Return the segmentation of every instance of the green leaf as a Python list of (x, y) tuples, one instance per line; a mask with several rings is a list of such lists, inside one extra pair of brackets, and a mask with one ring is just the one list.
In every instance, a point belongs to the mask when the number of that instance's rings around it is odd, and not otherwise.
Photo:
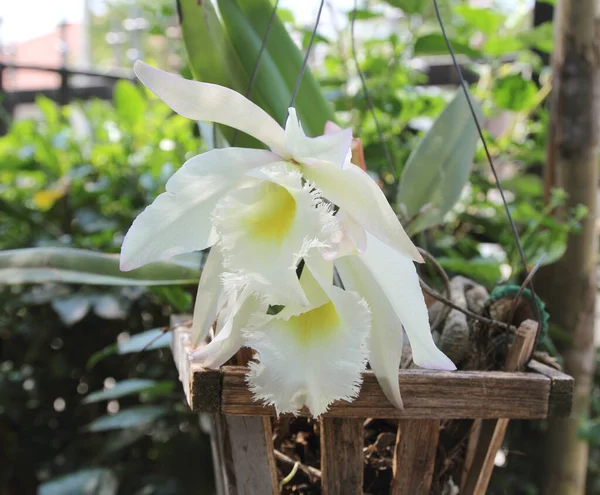
[[(195, 79), (228, 87), (244, 95), (249, 85), (250, 75), (243, 65), (210, 1), (200, 2), (196, 0), (177, 0), (183, 39), (192, 73)], [(261, 142), (240, 132), (236, 145), (244, 147), (258, 148), (262, 147)], [(221, 130), (228, 141), (232, 138), (234, 130), (228, 127), (221, 126)], [(255, 95), (253, 100), (264, 109), (268, 108), (266, 101), (262, 99), (260, 95)]]
[(148, 379), (129, 379), (118, 382), (111, 388), (90, 393), (82, 401), (82, 403), (87, 404), (93, 403), (105, 400), (110, 400), (137, 393), (147, 390), (155, 386), (158, 382)]
[(50, 131), (53, 132), (57, 131), (60, 123), (60, 109), (58, 105), (52, 100), (42, 95), (36, 97), (36, 105), (42, 113), (47, 126)]
[(116, 343), (108, 346), (98, 351), (91, 355), (86, 364), (86, 370), (91, 371), (99, 361), (103, 360), (107, 356), (117, 353), (118, 347)]
[[(356, 20), (367, 20), (375, 18), (379, 18), (384, 15), (380, 12), (375, 12), (370, 10), (364, 9), (357, 9), (355, 17)], [(348, 20), (351, 21), (354, 15), (354, 11), (350, 9), (347, 13)]]
[(111, 470), (103, 468), (89, 468), (65, 475), (40, 484), (38, 491), (38, 495), (116, 495), (118, 490), (118, 479)]
[(522, 41), (516, 37), (508, 36), (496, 37), (498, 36), (492, 36), (487, 40), (485, 41), (482, 50), (487, 55), (495, 57), (507, 54), (515, 53), (524, 49), (524, 45)]
[(500, 28), (502, 27), (506, 20), (504, 15), (488, 8), (476, 8), (463, 4), (454, 7), (454, 12), (460, 16), (468, 26), (486, 35), (491, 35), (497, 33)]
[[(295, 100), (295, 105), (304, 130), (310, 136), (317, 136), (323, 134), (326, 121), (336, 121), (335, 116), (331, 106), (325, 97), (311, 70), (308, 66), (303, 75), (299, 90)], [(287, 31), (280, 19), (275, 17), (266, 46), (267, 52), (284, 81), (290, 94), (295, 86), (303, 60), (304, 55), (298, 48)], [(261, 39), (266, 31), (273, 5), (269, 0), (238, 0), (239, 5), (247, 20)], [(268, 92), (268, 86), (263, 90), (260, 83), (256, 88)]]
[[(252, 73), (262, 44), (262, 39), (253, 28), (235, 0), (216, 0), (230, 40), (235, 48), (247, 73)], [(277, 67), (266, 49), (262, 56), (259, 69), (256, 75), (254, 91), (258, 92), (268, 103), (268, 107), (264, 109), (281, 124), (286, 121), (291, 94)]]
[(520, 34), (519, 38), (526, 44), (543, 52), (551, 53), (553, 49), (553, 26), (552, 22), (546, 22)]
[(165, 332), (162, 328), (157, 328), (133, 335), (130, 339), (123, 341), (117, 343), (117, 352), (122, 355), (125, 354), (140, 352), (144, 350), (152, 350), (167, 347), (170, 345), (171, 336), (170, 332)]
[(511, 74), (497, 80), (493, 92), (493, 99), (497, 106), (506, 110), (517, 111), (528, 109), (534, 104), (537, 91), (536, 85), (532, 81), (524, 79), (521, 74)]
[(148, 406), (137, 406), (124, 410), (112, 415), (106, 415), (96, 419), (86, 426), (85, 430), (91, 432), (99, 432), (119, 429), (130, 428), (150, 423), (167, 414), (169, 410), (168, 406), (146, 405)]
[(492, 285), (498, 281), (501, 277), (500, 265), (497, 260), (484, 258), (474, 258), (470, 259), (441, 257), (437, 259), (441, 266), (446, 270), (461, 274), (487, 285)]
[[(448, 49), (444, 37), (440, 34), (432, 33), (420, 37), (415, 41), (414, 50), (414, 55), (417, 56), (440, 55), (448, 55)], [(450, 42), (452, 46), (453, 50), (456, 54), (463, 54), (473, 58), (481, 57), (481, 52), (472, 48), (464, 43), (451, 39)]]
[(109, 255), (85, 250), (69, 248), (28, 248), (0, 252), (0, 285), (24, 284), (54, 282), (100, 285), (126, 285), (139, 286), (196, 284), (199, 280), (201, 256), (187, 257), (180, 260), (154, 262), (131, 272), (121, 272), (119, 268), (119, 259), (117, 255)]
[[(478, 134), (464, 94), (460, 89), (454, 98), (440, 114), (430, 129), (410, 155), (402, 173), (396, 203), (404, 205), (408, 217), (415, 219), (408, 225), (408, 231), (413, 234), (440, 223), (445, 215), (454, 205), (459, 198), (462, 190), (468, 179), (471, 170)], [(478, 102), (471, 97), (478, 118), (482, 118), (481, 108)]]
[(190, 294), (180, 287), (175, 286), (171, 287), (155, 287), (150, 290), (163, 299), (167, 301), (167, 303), (174, 307), (174, 310), (180, 313), (188, 312), (192, 306), (193, 298)]
[(146, 99), (142, 95), (139, 89), (131, 82), (127, 80), (119, 80), (116, 84), (114, 89), (113, 96), (114, 104), (118, 115), (121, 121), (131, 126), (136, 125), (143, 122), (147, 105)]
[(428, 4), (428, 0), (384, 0), (389, 4), (393, 6), (401, 9), (405, 12), (409, 14), (415, 14), (422, 13), (425, 8)]

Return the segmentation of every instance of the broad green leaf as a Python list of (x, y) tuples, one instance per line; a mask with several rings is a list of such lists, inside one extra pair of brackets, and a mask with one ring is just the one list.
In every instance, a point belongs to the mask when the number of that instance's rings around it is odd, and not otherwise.
[(60, 117), (60, 109), (58, 105), (52, 100), (45, 96), (41, 95), (36, 97), (36, 105), (43, 115), (44, 119), (49, 131), (56, 132), (58, 129)]
[(118, 491), (118, 480), (114, 473), (110, 470), (105, 468), (90, 468), (74, 472), (48, 481), (41, 484), (38, 489), (38, 495), (116, 495)]
[(384, 0), (389, 4), (395, 7), (402, 9), (406, 13), (411, 14), (415, 14), (422, 13), (425, 8), (429, 4), (428, 0)]
[[(262, 45), (262, 39), (253, 28), (235, 0), (216, 0), (230, 40), (235, 48), (247, 73), (252, 73)], [(263, 53), (256, 77), (254, 88), (254, 92), (259, 93), (267, 102), (268, 108), (264, 109), (281, 124), (285, 123), (287, 116), (291, 93), (288, 89), (278, 69), (267, 50)]]
[(496, 34), (506, 21), (505, 16), (497, 11), (487, 8), (479, 8), (471, 7), (465, 4), (454, 6), (454, 12), (460, 16), (468, 26), (486, 35)]
[(165, 332), (162, 328), (157, 328), (133, 335), (130, 339), (123, 341), (117, 343), (117, 350), (118, 354), (126, 354), (140, 352), (144, 350), (153, 350), (170, 346), (171, 336), (170, 332)]
[(521, 74), (512, 74), (498, 79), (493, 90), (493, 99), (497, 106), (504, 109), (514, 111), (519, 111), (528, 109), (533, 105), (537, 91), (536, 85), (532, 81), (524, 79)]
[(492, 285), (498, 281), (501, 277), (500, 263), (494, 259), (479, 258), (465, 259), (456, 257), (452, 258), (441, 257), (437, 259), (441, 266), (446, 270), (461, 274), (466, 276), (486, 285)]
[(85, 430), (91, 432), (97, 432), (136, 427), (137, 426), (148, 424), (165, 415), (169, 410), (168, 406), (146, 405), (129, 408), (112, 415), (105, 415), (93, 421), (86, 426)]
[[(210, 1), (200, 2), (196, 0), (177, 0), (182, 35), (192, 73), (195, 79), (228, 87), (244, 95), (249, 85), (250, 75), (243, 65)], [(240, 132), (236, 144), (243, 147), (260, 148), (262, 144), (257, 140)], [(220, 126), (221, 131), (227, 140), (231, 141), (234, 130), (228, 127)], [(268, 106), (259, 95), (255, 95), (254, 102), (266, 110)]]
[(506, 54), (515, 53), (525, 48), (523, 41), (516, 37), (512, 36), (492, 36), (484, 42), (482, 49), (483, 53), (490, 56), (495, 57)]
[[(431, 33), (420, 37), (415, 41), (414, 50), (414, 56), (439, 55), (448, 55), (448, 49), (444, 38), (441, 34)], [(450, 41), (454, 52), (458, 54), (463, 54), (473, 58), (481, 57), (481, 52), (468, 46), (467, 44), (451, 39)]]
[(553, 24), (550, 22), (546, 22), (520, 34), (519, 38), (526, 44), (543, 52), (551, 53), (553, 49)]
[(235, 64), (231, 59), (235, 55), (211, 3), (194, 0), (177, 0), (180, 22), (182, 30), (182, 35), (192, 73), (196, 79), (229, 87), (238, 91), (243, 91), (241, 74), (242, 70), (238, 59), (238, 74), (235, 73)]
[[(308, 66), (303, 75), (302, 81), (295, 101), (295, 105), (305, 131), (308, 135), (315, 136), (323, 134), (326, 121), (335, 121), (335, 114)], [(292, 39), (280, 19), (275, 17), (266, 46), (266, 51), (284, 80), (290, 95), (296, 83), (304, 56)], [(247, 20), (254, 29), (260, 39), (264, 36), (273, 7), (269, 0), (238, 0), (239, 5)], [(262, 86), (257, 83), (257, 88), (262, 91)], [(264, 90), (268, 91), (268, 84)]]
[(90, 393), (82, 401), (82, 403), (87, 404), (93, 403), (105, 400), (110, 400), (137, 393), (148, 390), (157, 384), (156, 380), (144, 379), (129, 379), (118, 382), (111, 388)]
[(32, 248), (12, 250), (0, 252), (0, 285), (29, 284), (34, 283), (57, 282), (96, 285), (133, 285), (138, 286), (195, 284), (199, 280), (201, 257), (196, 255), (196, 263), (191, 262), (191, 257), (184, 258), (180, 261), (163, 261), (152, 263), (131, 272), (121, 272), (119, 268), (119, 259), (117, 255), (109, 255), (80, 249), (48, 247), (50, 248)]
[(114, 103), (119, 119), (129, 125), (136, 125), (143, 122), (147, 106), (147, 102), (138, 88), (131, 82), (127, 80), (119, 80), (116, 84), (114, 89), (113, 96)]
[(383, 13), (365, 9), (357, 9), (355, 15), (353, 10), (348, 11), (347, 15), (349, 22), (354, 18), (357, 20), (367, 20), (375, 18), (379, 18), (383, 16)]
[[(403, 205), (409, 218), (413, 219), (407, 230), (413, 234), (440, 223), (445, 215), (454, 205), (459, 198), (462, 190), (468, 179), (471, 170), (478, 134), (463, 91), (459, 90), (454, 98), (440, 114), (430, 129), (410, 155), (403, 169), (396, 203)], [(471, 97), (478, 119), (482, 118), (480, 105)]]

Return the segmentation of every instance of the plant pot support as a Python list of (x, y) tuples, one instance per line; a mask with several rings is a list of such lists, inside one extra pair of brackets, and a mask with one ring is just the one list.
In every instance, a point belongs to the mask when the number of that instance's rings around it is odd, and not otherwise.
[[(464, 473), (460, 482), (462, 494), (484, 495), (493, 469), (495, 456), (502, 443), (509, 419), (537, 419), (568, 416), (571, 408), (573, 380), (567, 375), (535, 361), (530, 362), (526, 371), (521, 371), (532, 350), (537, 324), (528, 320), (521, 325), (509, 350), (504, 371), (463, 371), (449, 372), (417, 369), (399, 370), (398, 378), (403, 395), (404, 409), (399, 411), (388, 402), (371, 371), (365, 371), (362, 389), (357, 399), (351, 403), (337, 401), (320, 419), (321, 445), (321, 471), (311, 468), (310, 474), (315, 477), (321, 474), (322, 493), (330, 495), (362, 494), (363, 476), (363, 423), (366, 418), (397, 418), (399, 422), (393, 462), (393, 478), (389, 493), (396, 495), (417, 495), (430, 493), (441, 421), (451, 419), (475, 419), (469, 437)], [(218, 370), (203, 369), (190, 358), (191, 345), (188, 327), (180, 326), (173, 331), (172, 347), (174, 358), (189, 406), (193, 411), (210, 415), (212, 444), (218, 495), (249, 495), (279, 493), (271, 418), (275, 416), (274, 409), (254, 401), (245, 381), (246, 366), (224, 366)], [(173, 325), (179, 325), (184, 319), (174, 318)], [(307, 410), (301, 410), (300, 416), (310, 416)]]

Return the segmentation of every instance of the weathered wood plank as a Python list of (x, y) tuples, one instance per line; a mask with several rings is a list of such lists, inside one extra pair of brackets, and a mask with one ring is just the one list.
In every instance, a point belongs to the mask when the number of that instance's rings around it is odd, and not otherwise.
[(574, 381), (572, 377), (562, 372), (536, 361), (531, 361), (528, 366), (529, 370), (539, 373), (550, 378), (551, 382), (548, 410), (548, 417), (561, 418), (566, 418), (570, 415), (573, 402)]
[(228, 472), (230, 485), (235, 486), (234, 494), (241, 495), (269, 494), (278, 495), (277, 475), (272, 442), (272, 429), (269, 417), (240, 417), (224, 416), (224, 422), (226, 426), (226, 448), (230, 453), (232, 464)]
[[(398, 410), (386, 399), (371, 370), (364, 372), (363, 386), (357, 399), (351, 403), (336, 401), (324, 416), (331, 417), (364, 418), (447, 419), (456, 418), (496, 418), (500, 417), (530, 419), (547, 417), (550, 381), (548, 377), (535, 373), (523, 373), (460, 371), (450, 372), (427, 370), (400, 370), (399, 375), (400, 388), (404, 399), (404, 410)], [(246, 369), (237, 367), (222, 367), (221, 412), (232, 415), (275, 415), (274, 409), (254, 401), (245, 381)], [(300, 416), (308, 416), (308, 411), (302, 410)], [(193, 387), (200, 386), (194, 382)]]
[(321, 433), (321, 453), (322, 491), (324, 495), (362, 495), (364, 466), (363, 453), (363, 419), (322, 418), (320, 423)]
[(428, 495), (430, 492), (439, 437), (440, 419), (431, 420), (400, 420), (395, 447), (393, 463), (393, 478), (390, 491), (390, 495)]
[[(467, 460), (472, 462), (471, 466), (465, 465), (468, 472), (462, 493), (466, 495), (485, 495), (494, 466), (495, 457), (502, 444), (509, 421), (499, 414), (500, 419), (488, 419), (481, 421), (479, 426), (476, 421), (472, 429), (473, 437), (471, 437), (467, 452), (474, 450), (474, 455), (468, 456)], [(527, 319), (517, 329), (513, 342), (510, 347), (506, 359), (505, 366), (506, 372), (514, 372), (524, 367), (533, 350), (538, 326), (536, 322)], [(478, 444), (473, 448), (474, 442)]]

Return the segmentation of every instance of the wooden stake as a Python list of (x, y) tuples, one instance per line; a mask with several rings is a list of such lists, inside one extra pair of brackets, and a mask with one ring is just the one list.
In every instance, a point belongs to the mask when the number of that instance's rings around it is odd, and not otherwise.
[[(461, 494), (468, 495), (485, 495), (494, 466), (495, 457), (502, 444), (509, 420), (504, 418), (500, 419), (475, 420), (472, 429), (472, 439), (467, 450), (467, 459), (473, 464), (465, 466), (467, 476)], [(509, 372), (517, 371), (525, 365), (533, 350), (537, 329), (537, 323), (527, 319), (517, 330), (513, 343), (510, 347), (505, 364), (505, 370)]]
[(395, 447), (393, 465), (393, 477), (390, 495), (426, 495), (430, 493), (439, 436), (440, 420), (400, 420)]
[(328, 418), (321, 418), (321, 454), (322, 488), (324, 495), (362, 495), (364, 466), (363, 453), (363, 426), (364, 418), (356, 419)]

